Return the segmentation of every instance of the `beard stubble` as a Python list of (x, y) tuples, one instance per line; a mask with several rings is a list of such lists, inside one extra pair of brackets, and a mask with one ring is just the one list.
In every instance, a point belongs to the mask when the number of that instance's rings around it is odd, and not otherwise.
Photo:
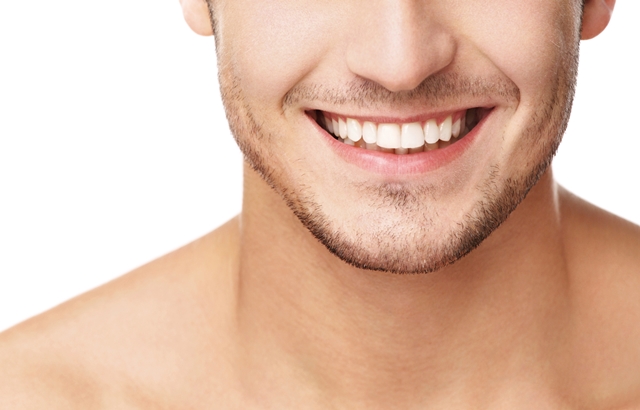
[[(550, 165), (566, 128), (574, 95), (579, 47), (577, 42), (573, 51), (564, 57), (551, 88), (548, 99), (542, 102), (519, 137), (534, 154), (517, 175), (505, 175), (497, 163), (491, 165), (483, 182), (476, 187), (482, 196), (461, 219), (450, 226), (447, 232), (433, 232), (433, 215), (425, 211), (421, 197), (436, 189), (428, 185), (412, 187), (389, 183), (360, 187), (375, 203), (377, 207), (387, 207), (407, 216), (407, 220), (415, 221), (411, 230), (397, 231), (391, 226), (373, 226), (363, 232), (346, 232), (323, 207), (311, 186), (287, 186), (281, 172), (273, 166), (272, 154), (263, 147), (279, 136), (265, 130), (264, 124), (255, 117), (243, 94), (239, 78), (233, 75), (232, 64), (221, 64), (219, 74), (222, 98), (232, 133), (242, 152), (246, 161), (283, 200), (306, 229), (334, 255), (343, 261), (357, 268), (396, 273), (426, 273), (436, 271), (460, 259), (469, 253), (501, 225), (522, 201)], [(393, 93), (374, 83), (364, 80), (354, 81), (341, 90), (325, 88), (319, 85), (294, 87), (283, 98), (283, 111), (301, 101), (324, 101), (336, 106), (349, 104), (368, 108), (393, 104), (422, 103), (436, 104), (440, 101), (463, 100), (465, 96), (494, 95), (513, 100), (519, 100), (519, 89), (511, 82), (502, 78), (487, 79), (467, 78), (454, 74), (440, 74), (428, 78), (417, 88), (408, 92)], [(440, 240), (431, 239), (436, 234)]]

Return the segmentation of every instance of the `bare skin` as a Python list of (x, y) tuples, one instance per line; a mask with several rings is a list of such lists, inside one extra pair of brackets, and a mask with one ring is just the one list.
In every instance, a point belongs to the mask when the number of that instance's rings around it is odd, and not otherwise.
[[(430, 273), (400, 274), (389, 272), (435, 265), (420, 261), (420, 249), (439, 257), (480, 204), (510, 189), (517, 193), (531, 186), (508, 183), (523, 180), (552, 154), (538, 148), (552, 145), (563, 128), (563, 114), (570, 105), (571, 55), (576, 40), (596, 36), (608, 23), (613, 0), (587, 0), (581, 29), (572, 3), (558, 0), (458, 2), (452, 0), (377, 2), (366, 17), (390, 22), (382, 37), (369, 24), (340, 36), (324, 27), (323, 2), (309, 1), (317, 21), (294, 1), (220, 0), (217, 4), (219, 61), (225, 103), (236, 137), (247, 156), (242, 214), (206, 236), (131, 273), (0, 334), (0, 409), (541, 409), (640, 409), (640, 228), (584, 202), (556, 184), (549, 167), (507, 219), (467, 255)], [(492, 111), (468, 151), (449, 163), (416, 176), (389, 172), (383, 174), (341, 162), (325, 142), (330, 137), (305, 114), (310, 109), (396, 119), (448, 110), (475, 97), (450, 79), (473, 78), (507, 87), (486, 89)], [(317, 239), (291, 209), (308, 218), (321, 214), (340, 246), (384, 271), (357, 268)], [(334, 89), (344, 94), (347, 81), (360, 81), (377, 103), (369, 106), (313, 97), (314, 85), (336, 84)], [(211, 34), (208, 9), (200, 0), (183, 0), (186, 19), (197, 33)], [(408, 92), (426, 82), (459, 98), (422, 99)], [(335, 1), (336, 16), (359, 9), (359, 0)], [(392, 202), (403, 196), (380, 196), (379, 184), (416, 201)], [(301, 50), (291, 45), (308, 35), (315, 39), (315, 48)], [(477, 187), (496, 187), (484, 197), (477, 194)], [(295, 24), (296, 39), (281, 35)], [(482, 223), (501, 216), (499, 206)], [(388, 236), (380, 236), (379, 226), (387, 226)]]
[[(268, 205), (248, 197), (241, 215), (204, 237), (152, 263), (5, 332), (0, 339), (0, 409), (129, 408), (258, 409), (269, 408), (522, 408), (631, 409), (640, 407), (640, 255), (640, 228), (590, 205), (554, 184), (548, 173), (508, 220), (474, 252), (459, 262), (457, 271), (407, 276), (355, 270), (330, 255), (284, 208), (263, 218), (264, 207), (283, 208), (281, 200), (250, 170), (246, 181)], [(301, 245), (295, 252), (272, 252), (289, 246), (292, 240)], [(301, 269), (293, 268), (308, 259), (320, 261)]]

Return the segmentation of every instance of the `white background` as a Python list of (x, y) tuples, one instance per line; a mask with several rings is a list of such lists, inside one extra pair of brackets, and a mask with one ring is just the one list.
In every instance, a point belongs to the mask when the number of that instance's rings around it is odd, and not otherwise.
[[(241, 156), (230, 136), (219, 98), (213, 39), (199, 37), (189, 31), (182, 18), (178, 0), (47, 1), (43, 0), (13, 1), (0, 1), (0, 326), (1, 330), (139, 266), (210, 231), (237, 213), (241, 203)], [(583, 43), (577, 96), (569, 129), (554, 165), (558, 180), (579, 195), (634, 222), (640, 224), (640, 199), (637, 195), (640, 172), (640, 133), (637, 128), (640, 90), (638, 54), (640, 1), (619, 0), (612, 24), (600, 38)]]

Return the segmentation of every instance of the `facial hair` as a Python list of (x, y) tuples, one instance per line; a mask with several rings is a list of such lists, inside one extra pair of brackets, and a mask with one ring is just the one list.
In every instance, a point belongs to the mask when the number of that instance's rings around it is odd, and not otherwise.
[[(498, 162), (489, 165), (484, 180), (477, 187), (479, 198), (462, 217), (442, 229), (436, 229), (438, 213), (433, 201), (437, 201), (438, 189), (430, 184), (373, 183), (351, 187), (359, 196), (368, 200), (367, 206), (383, 214), (387, 212), (397, 216), (394, 220), (371, 217), (352, 222), (363, 229), (348, 230), (327, 210), (312, 184), (294, 184), (274, 163), (273, 153), (267, 148), (279, 135), (269, 131), (264, 119), (257, 119), (242, 91), (241, 80), (234, 76), (233, 64), (221, 63), (219, 72), (222, 97), (231, 130), (247, 162), (280, 196), (306, 229), (335, 256), (357, 268), (397, 273), (426, 273), (436, 271), (458, 260), (468, 254), (501, 225), (521, 202), (549, 166), (566, 129), (574, 94), (577, 70), (578, 44), (576, 40), (575, 48), (564, 56), (546, 99), (541, 102), (518, 138), (531, 154), (518, 173), (507, 174)], [(339, 88), (327, 88), (319, 84), (294, 86), (283, 98), (283, 112), (301, 101), (324, 101), (336, 106), (344, 105), (371, 108), (397, 105), (428, 104), (436, 106), (441, 101), (465, 100), (468, 96), (491, 95), (518, 102), (521, 94), (515, 84), (503, 77), (489, 78), (470, 78), (454, 72), (429, 76), (413, 91), (394, 93), (366, 79), (359, 79)], [(425, 201), (424, 197), (431, 197), (432, 202)]]

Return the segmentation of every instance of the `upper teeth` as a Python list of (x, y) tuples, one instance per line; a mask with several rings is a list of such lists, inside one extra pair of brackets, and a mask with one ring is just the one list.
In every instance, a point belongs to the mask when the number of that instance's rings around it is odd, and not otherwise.
[(368, 121), (361, 122), (352, 118), (344, 118), (324, 113), (324, 124), (328, 131), (351, 145), (363, 139), (367, 146), (374, 143), (379, 147), (389, 149), (414, 149), (422, 147), (426, 144), (430, 145), (435, 144), (439, 141), (449, 142), (452, 137), (457, 138), (464, 132), (466, 112), (454, 120), (454, 115), (449, 115), (439, 125), (434, 118), (423, 122), (401, 123), (376, 123)]

